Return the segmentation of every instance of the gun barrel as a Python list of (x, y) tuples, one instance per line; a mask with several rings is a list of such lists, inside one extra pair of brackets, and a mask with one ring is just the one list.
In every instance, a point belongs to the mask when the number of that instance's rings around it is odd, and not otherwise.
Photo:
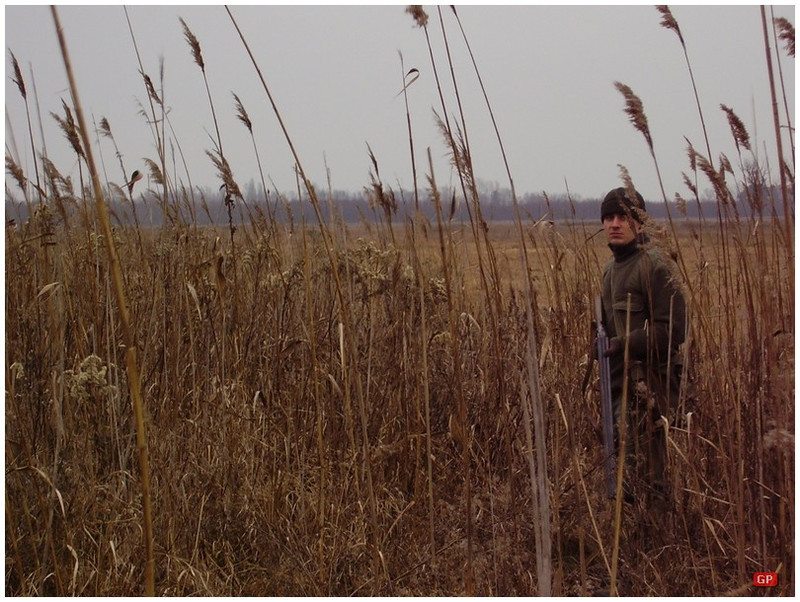
[(613, 426), (614, 422), (611, 386), (610, 361), (605, 355), (609, 345), (609, 340), (602, 324), (602, 317), (601, 300), (599, 296), (596, 300), (597, 328), (596, 348), (599, 368), (600, 384), (601, 414), (604, 460), (604, 466), (607, 494), (609, 498), (614, 498), (616, 493), (614, 438)]

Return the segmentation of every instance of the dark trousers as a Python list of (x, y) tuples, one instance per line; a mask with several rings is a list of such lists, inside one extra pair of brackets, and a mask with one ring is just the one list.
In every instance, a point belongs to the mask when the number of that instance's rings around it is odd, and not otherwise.
[[(670, 418), (676, 411), (679, 393), (679, 379), (675, 376), (669, 378), (647, 371), (641, 362), (634, 362), (631, 367), (629, 376), (626, 421), (626, 438), (625, 487), (627, 492), (637, 496), (643, 493), (646, 498), (663, 497), (668, 493), (667, 461), (667, 430)], [(614, 410), (615, 422), (618, 430), (620, 422), (621, 406), (621, 392), (614, 396)]]

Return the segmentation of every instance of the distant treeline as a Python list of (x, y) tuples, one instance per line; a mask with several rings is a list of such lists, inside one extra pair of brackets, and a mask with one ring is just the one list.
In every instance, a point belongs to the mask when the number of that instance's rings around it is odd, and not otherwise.
[[(171, 201), (165, 205), (156, 194), (149, 190), (134, 196), (133, 207), (130, 200), (121, 198), (118, 187), (110, 194), (109, 208), (114, 222), (120, 226), (161, 226), (165, 220), (202, 225), (221, 225), (246, 223), (253, 219), (275, 219), (281, 223), (317, 222), (317, 214), (307, 197), (286, 196), (273, 193), (266, 195), (251, 184), (246, 187), (241, 197), (227, 204), (223, 192), (211, 189), (199, 189), (193, 194), (183, 191), (181, 203)], [(432, 221), (436, 216), (435, 205), (428, 191), (417, 200), (408, 192), (399, 193), (383, 190), (381, 194), (367, 188), (359, 193), (343, 191), (319, 193), (321, 218), (328, 223), (332, 216), (347, 223), (386, 221), (389, 216), (394, 223), (402, 223), (415, 214), (417, 208)], [(764, 187), (759, 193), (741, 192), (734, 201), (721, 209), (710, 192), (701, 199), (671, 200), (667, 208), (663, 200), (646, 199), (647, 212), (654, 219), (672, 218), (715, 219), (721, 214), (728, 217), (783, 217), (782, 203), (779, 187)], [(572, 198), (565, 195), (524, 194), (517, 199), (523, 219), (531, 221), (545, 220), (554, 222), (599, 220), (599, 206), (602, 199)], [(515, 214), (510, 191), (495, 189), (480, 196), (480, 210), (485, 221), (514, 221)], [(468, 222), (475, 209), (472, 201), (465, 202), (463, 195), (452, 190), (441, 192), (441, 210), (444, 221)], [(11, 194), (7, 187), (5, 210), (7, 223), (10, 219), (22, 224), (29, 216), (29, 204)], [(53, 216), (76, 214), (78, 201), (63, 196), (60, 202), (66, 209), (51, 207)], [(790, 206), (794, 207), (793, 197)]]

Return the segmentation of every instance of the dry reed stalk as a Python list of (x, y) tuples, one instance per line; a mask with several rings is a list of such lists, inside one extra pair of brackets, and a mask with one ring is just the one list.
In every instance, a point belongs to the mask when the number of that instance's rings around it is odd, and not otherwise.
[(252, 121), (238, 96), (234, 93), (233, 95), (236, 107), (236, 115), (238, 120), (245, 125), (250, 135), (261, 181), (265, 196), (265, 202), (267, 206), (267, 211), (269, 219), (270, 230), (275, 237), (276, 233), (276, 223), (271, 204), (268, 197), (267, 188), (262, 165), (254, 135)]
[(627, 456), (627, 413), (629, 386), (628, 378), (630, 361), (630, 352), (628, 344), (630, 330), (631, 292), (627, 294), (625, 341), (623, 353), (623, 374), (626, 375), (623, 379), (618, 427), (617, 466), (612, 556), (611, 572), (610, 595), (614, 596), (618, 595), (617, 586), (617, 580), (620, 540), (622, 525), (623, 488), (625, 467)]
[(403, 55), (398, 51), (403, 79), (403, 87), (401, 91), (403, 95), (408, 133), (409, 145), (409, 153), (412, 171), (412, 177), (415, 211), (418, 213), (420, 209), (419, 200), (419, 194), (415, 154), (414, 149), (414, 139), (412, 129), (412, 124), (408, 101), (408, 92), (409, 86), (419, 78), (419, 71), (415, 68), (406, 71), (403, 61)]
[[(497, 315), (500, 303), (496, 287), (490, 287), (483, 255), (479, 229), (483, 230), (483, 243), (486, 247), (490, 273), (494, 282), (498, 281), (496, 263), (488, 236), (486, 223), (482, 216), (472, 165), (466, 129), (466, 123), (461, 105), (459, 89), (453, 66), (450, 49), (441, 13), (441, 8), (437, 8), (454, 91), (460, 115), (460, 122), (456, 124), (456, 134), (451, 126), (449, 115), (427, 27), (428, 18), (421, 7), (412, 7), (406, 10), (412, 14), (418, 24), (424, 31), (441, 106), (442, 117), (436, 117), (439, 128), (450, 150), (452, 163), (456, 170), (464, 199), (469, 199), (465, 206), (468, 212), (478, 260), (478, 270), (487, 299), (487, 304), (493, 325), (492, 332), (497, 333)], [(451, 220), (455, 209), (455, 195), (450, 214)], [(496, 295), (490, 294), (493, 289)]]
[(685, 41), (680, 30), (677, 20), (673, 16), (669, 7), (665, 5), (657, 5), (656, 9), (662, 16), (662, 20), (661, 25), (665, 28), (674, 31), (678, 37), (681, 45), (689, 74), (696, 104), (707, 151), (710, 159), (712, 155), (705, 122), (694, 76)]
[[(128, 12), (127, 6), (123, 6), (127, 23), (137, 62), (150, 109), (150, 118), (145, 120), (151, 128), (158, 158), (158, 164), (151, 161), (150, 169), (152, 174), (158, 173), (158, 177), (152, 179), (162, 187), (161, 208), (164, 216), (174, 223), (178, 217), (173, 214), (168, 202), (169, 194), (169, 187), (167, 179), (161, 174), (167, 174), (167, 158), (165, 128), (167, 117), (166, 108), (162, 98), (157, 93), (153, 85), (152, 80), (147, 74), (143, 65), (137, 42)], [(160, 112), (155, 109), (158, 105)], [(157, 125), (161, 123), (161, 130)]]
[[(786, 52), (791, 57), (795, 57), (794, 38), (794, 27), (787, 19), (774, 17), (774, 10), (771, 6), (770, 11), (772, 19), (772, 29), (774, 44), (777, 53), (778, 39), (786, 42)], [(792, 165), (795, 165), (795, 153), (794, 130), (791, 119), (783, 73), (782, 63), (778, 54), (777, 63), (780, 81), (784, 107), (784, 111), (792, 158)]]
[(425, 439), (428, 511), (428, 531), (430, 540), (431, 560), (434, 572), (436, 567), (435, 506), (433, 476), (433, 444), (431, 428), (431, 403), (428, 352), (429, 338), (427, 324), (427, 313), (425, 300), (424, 275), (417, 248), (416, 227), (420, 217), (418, 212), (412, 222), (410, 230), (413, 265), (419, 293), (420, 313), (420, 329), (419, 338), (421, 345), (421, 368), (420, 375), (423, 391)]
[(140, 388), (135, 334), (128, 310), (118, 254), (114, 245), (111, 227), (106, 210), (102, 188), (95, 166), (73, 72), (66, 43), (56, 7), (50, 7), (55, 25), (63, 58), (83, 142), (86, 159), (91, 176), (100, 224), (103, 231), (107, 254), (109, 259), (126, 349), (128, 379), (137, 428), (137, 447), (139, 454), (140, 472), (142, 490), (144, 546), (145, 550), (145, 595), (153, 596), (155, 592), (154, 581), (154, 563), (149, 471), (145, 420)]
[[(199, 41), (182, 18), (178, 19), (183, 28), (185, 38), (190, 48), (194, 61), (201, 70), (216, 134), (215, 148), (213, 152), (205, 151), (216, 168), (225, 192), (224, 201), (227, 210), (231, 249), (229, 254), (232, 263), (233, 289), (230, 327), (233, 331), (233, 344), (236, 345), (239, 329), (239, 290), (237, 256), (234, 233), (236, 228), (233, 223), (233, 208), (236, 201), (244, 199), (233, 177), (232, 171), (224, 154), (218, 121)], [(227, 330), (223, 317), (223, 350), (227, 340)], [(226, 381), (223, 371), (222, 383)]]
[[(328, 474), (328, 463), (327, 459), (328, 451), (325, 444), (324, 431), (324, 425), (326, 421), (325, 411), (322, 403), (319, 379), (314, 378), (314, 397), (316, 404), (316, 425), (317, 443), (321, 473), (321, 481), (318, 504), (319, 526), (322, 527), (326, 521), (326, 499), (325, 490)], [(307, 322), (310, 326), (314, 322), (312, 302), (314, 296), (312, 288), (310, 253), (305, 228), (303, 228), (302, 240), (304, 259), (303, 263), (304, 271), (304, 279), (306, 290), (306, 302)], [(318, 366), (316, 337), (309, 336), (312, 366)], [(324, 549), (319, 545), (320, 555)]]
[[(124, 164), (122, 154), (118, 147), (109, 122), (107, 118), (104, 117), (100, 119), (99, 130), (100, 134), (110, 139), (114, 148), (115, 155), (118, 159), (123, 179), (127, 180), (127, 171)], [(132, 190), (133, 177), (132, 175), (130, 186), (127, 186), (128, 194), (127, 198), (130, 202), (135, 228), (137, 235), (137, 239), (140, 251), (144, 248), (141, 233), (141, 226), (136, 208), (136, 204), (133, 199)]]
[(793, 224), (793, 214), (790, 209), (790, 199), (788, 191), (787, 179), (790, 175), (785, 164), (784, 157), (779, 113), (774, 78), (773, 67), (770, 48), (765, 7), (761, 5), (760, 9), (762, 22), (767, 69), (773, 112), (773, 122), (775, 131), (780, 183), (783, 205), (783, 211), (786, 242), (786, 251), (789, 256), (793, 255), (794, 244), (793, 235), (794, 231)]
[(435, 178), (430, 147), (428, 151), (429, 175), (429, 183), (436, 214), (439, 243), (448, 312), (449, 339), (453, 361), (453, 381), (455, 390), (456, 404), (455, 413), (451, 414), (450, 433), (461, 456), (465, 504), (466, 508), (465, 530), (467, 549), (467, 559), (465, 569), (465, 594), (469, 596), (474, 594), (473, 539), (471, 482), (472, 478), (471, 463), (472, 438), (463, 386), (462, 365), (457, 328), (458, 318), (453, 298), (453, 287), (451, 269), (452, 262), (448, 257), (447, 247), (445, 239), (440, 196)]
[[(533, 404), (534, 426), (536, 433), (536, 462), (531, 464), (532, 478), (531, 484), (535, 509), (539, 517), (539, 523), (536, 527), (537, 543), (537, 576), (541, 595), (550, 595), (552, 578), (550, 562), (551, 538), (549, 492), (546, 481), (547, 468), (545, 444), (546, 434), (544, 423), (543, 405), (540, 388), (539, 363), (536, 357), (536, 336), (531, 312), (536, 298), (530, 278), (531, 273), (519, 206), (513, 181), (499, 129), (479, 70), (473, 53), (455, 7), (451, 7), (468, 50), (494, 129), (508, 177), (519, 235), (521, 259), (526, 273), (526, 311), (528, 327), (527, 337), (529, 341), (526, 356), (528, 363), (528, 393)], [(487, 242), (491, 259), (493, 255), (490, 246)], [(523, 400), (523, 409), (527, 411), (527, 405)], [(496, 264), (492, 261), (490, 265), (495, 269)], [(465, 146), (468, 146), (465, 133)], [(532, 455), (534, 448), (529, 448)]]
[[(444, 119), (440, 121), (440, 128), (449, 144), (465, 198), (471, 198), (471, 205), (467, 204), (473, 236), (478, 256), (478, 267), (489, 313), (494, 354), (498, 357), (502, 357), (498, 317), (503, 311), (499, 291), (499, 278), (495, 254), (482, 213), (474, 178), (466, 124), (448, 41), (440, 9), (439, 16), (460, 118), (457, 136), (452, 133), (427, 31), (427, 18), (421, 10), (410, 10), (425, 32), (442, 105)], [(529, 363), (528, 384), (534, 411), (534, 424), (536, 431), (536, 451), (529, 447), (529, 453), (536, 454), (536, 480), (531, 482), (535, 512), (542, 517), (541, 521), (535, 521), (539, 564), (538, 569), (540, 592), (548, 595), (551, 587), (549, 494), (546, 482), (546, 454), (544, 450), (546, 431), (540, 410), (541, 394), (538, 389), (538, 360)], [(502, 142), (481, 76), (456, 10), (452, 8), (468, 50), (481, 86), (503, 156), (512, 189), (512, 198), (517, 209), (516, 197)], [(536, 341), (532, 320), (529, 320), (528, 339), (535, 353)], [(498, 380), (500, 387), (500, 397), (504, 397), (503, 365), (498, 365)], [(533, 305), (533, 295), (528, 287), (526, 306), (529, 310)], [(522, 242), (523, 265), (528, 266), (523, 235)], [(521, 221), (517, 210), (517, 221), (521, 228)], [(488, 275), (483, 262), (488, 262)], [(485, 247), (486, 261), (481, 249)], [(479, 229), (483, 235), (482, 247)], [(530, 373), (531, 368), (537, 372)]]
[[(12, 554), (20, 585), (20, 593), (26, 596), (27, 588), (24, 570), (17, 538), (14, 526), (18, 523), (13, 520), (11, 508), (8, 495), (8, 490), (6, 487), (5, 494), (5, 510), (6, 524), (12, 528), (7, 528), (7, 534), (10, 540)], [(7, 580), (9, 574), (7, 574)]]
[[(551, 519), (549, 499), (549, 490), (547, 486), (546, 446), (546, 433), (544, 429), (544, 414), (541, 401), (536, 343), (531, 315), (528, 311), (528, 342), (526, 353), (527, 382), (521, 382), (521, 395), (528, 460), (533, 513), (533, 523), (536, 545), (536, 555), (538, 595), (547, 597), (551, 595), (552, 582), (551, 537)], [(532, 422), (535, 430), (535, 446), (530, 426)], [(532, 410), (528, 406), (529, 396)]]
[[(17, 86), (24, 101), (29, 138), (32, 150), (36, 148), (31, 120), (27, 91), (20, 67), (14, 54), (9, 49), (9, 53), (11, 57), (14, 76), (12, 80)], [(35, 187), (40, 196), (40, 201), (44, 200), (39, 171), (39, 162), (34, 152), (33, 160), (35, 177), (36, 178)]]
[[(317, 219), (324, 248), (328, 257), (334, 279), (336, 294), (339, 301), (339, 312), (343, 335), (347, 348), (347, 358), (353, 362), (357, 357), (357, 349), (350, 317), (346, 309), (347, 305), (329, 231), (325, 226), (316, 192), (307, 177), (293, 143), (261, 70), (230, 9), (226, 7), (227, 12), (257, 73), (294, 158), (298, 177), (302, 182), (307, 192)], [(377, 503), (374, 491), (367, 430), (365, 400), (361, 379), (357, 374), (353, 374), (356, 387), (356, 400), (358, 404), (361, 421), (363, 455), (367, 484), (371, 531), (370, 536), (372, 540), (373, 575), (375, 591), (379, 591), (382, 582), (388, 579), (388, 573), (382, 560), (383, 556), (378, 535)]]
[[(224, 157), (220, 132), (215, 109), (208, 80), (204, 61), (202, 55), (201, 47), (198, 40), (183, 19), (179, 18), (185, 37), (195, 62), (201, 70), (211, 111), (216, 134), (216, 144), (220, 157)], [(228, 183), (223, 180), (224, 183)]]

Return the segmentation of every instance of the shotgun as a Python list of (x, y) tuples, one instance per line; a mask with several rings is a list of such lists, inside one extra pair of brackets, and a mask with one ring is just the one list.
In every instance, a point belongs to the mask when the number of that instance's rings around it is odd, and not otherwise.
[(595, 300), (596, 332), (596, 353), (599, 369), (602, 433), (604, 452), (604, 464), (607, 494), (609, 499), (614, 499), (616, 491), (614, 440), (613, 423), (614, 423), (611, 388), (610, 359), (604, 355), (609, 345), (609, 340), (604, 328), (602, 320), (602, 299), (598, 295)]

